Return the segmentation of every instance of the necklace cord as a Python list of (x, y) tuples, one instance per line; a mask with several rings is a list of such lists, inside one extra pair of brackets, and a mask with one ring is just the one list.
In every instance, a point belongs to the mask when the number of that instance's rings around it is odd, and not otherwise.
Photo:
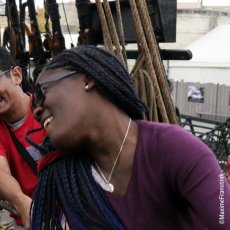
[(130, 117), (127, 129), (125, 134), (121, 145), (118, 153), (116, 158), (114, 162), (110, 173), (108, 179), (106, 179), (106, 178), (102, 172), (101, 169), (97, 163), (95, 161), (95, 164), (102, 177), (107, 184), (109, 184), (110, 181), (116, 165), (119, 158), (125, 142), (128, 135), (128, 134), (130, 127), (131, 123), (131, 119)]

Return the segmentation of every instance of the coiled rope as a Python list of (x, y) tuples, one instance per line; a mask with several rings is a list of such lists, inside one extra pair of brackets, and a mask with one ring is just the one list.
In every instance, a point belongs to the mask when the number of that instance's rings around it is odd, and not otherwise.
[[(136, 32), (139, 56), (131, 72), (131, 74), (139, 95), (149, 108), (150, 114), (150, 119), (156, 121), (162, 121), (166, 123), (172, 123), (177, 124), (178, 122), (174, 106), (172, 101), (164, 67), (161, 59), (157, 42), (154, 35), (154, 30), (150, 19), (146, 2), (142, 0), (129, 0), (130, 7)], [(105, 46), (113, 53), (117, 55), (128, 69), (125, 47), (124, 35), (120, 10), (120, 4), (119, 0), (116, 0), (116, 6), (117, 18), (119, 19), (118, 23), (119, 39), (117, 34), (115, 25), (108, 0), (103, 0), (103, 6), (101, 0), (96, 0), (97, 9), (102, 26), (104, 41)]]

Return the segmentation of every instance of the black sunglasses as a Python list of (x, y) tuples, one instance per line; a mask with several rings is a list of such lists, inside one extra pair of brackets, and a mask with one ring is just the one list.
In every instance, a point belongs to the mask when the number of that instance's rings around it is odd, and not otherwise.
[(53, 78), (54, 79), (49, 79), (42, 81), (39, 83), (35, 85), (35, 89), (34, 91), (33, 98), (32, 102), (33, 110), (40, 106), (42, 106), (44, 102), (45, 98), (45, 91), (43, 87), (43, 85), (48, 83), (57, 81), (62, 79), (68, 77), (77, 73), (77, 71), (72, 71), (62, 75), (58, 75)]
[(3, 71), (1, 74), (0, 72), (0, 77), (4, 76), (4, 74), (5, 76), (7, 72), (10, 72), (10, 70), (7, 70)]

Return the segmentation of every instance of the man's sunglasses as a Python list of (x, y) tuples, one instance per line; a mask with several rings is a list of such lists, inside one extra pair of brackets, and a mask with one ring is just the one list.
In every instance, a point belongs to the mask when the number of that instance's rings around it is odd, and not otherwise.
[(10, 70), (7, 70), (3, 71), (1, 74), (0, 72), (0, 77), (1, 77), (5, 75), (6, 75), (6, 73), (10, 72)]
[(35, 85), (35, 88), (33, 96), (33, 100), (32, 107), (33, 105), (33, 110), (40, 106), (42, 106), (44, 102), (45, 98), (45, 93), (46, 95), (44, 88), (43, 89), (44, 84), (51, 83), (49, 82), (54, 82), (62, 79), (68, 77), (77, 73), (77, 71), (72, 71), (62, 75), (58, 75), (51, 79), (49, 79), (42, 81), (39, 83)]

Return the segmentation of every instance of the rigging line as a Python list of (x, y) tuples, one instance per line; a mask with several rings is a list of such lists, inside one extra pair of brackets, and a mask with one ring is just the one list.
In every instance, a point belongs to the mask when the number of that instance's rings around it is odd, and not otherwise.
[(71, 43), (71, 47), (74, 47), (72, 38), (71, 33), (69, 27), (68, 21), (67, 18), (64, 4), (63, 0), (62, 0), (62, 4), (65, 18), (68, 32), (70, 36)]

